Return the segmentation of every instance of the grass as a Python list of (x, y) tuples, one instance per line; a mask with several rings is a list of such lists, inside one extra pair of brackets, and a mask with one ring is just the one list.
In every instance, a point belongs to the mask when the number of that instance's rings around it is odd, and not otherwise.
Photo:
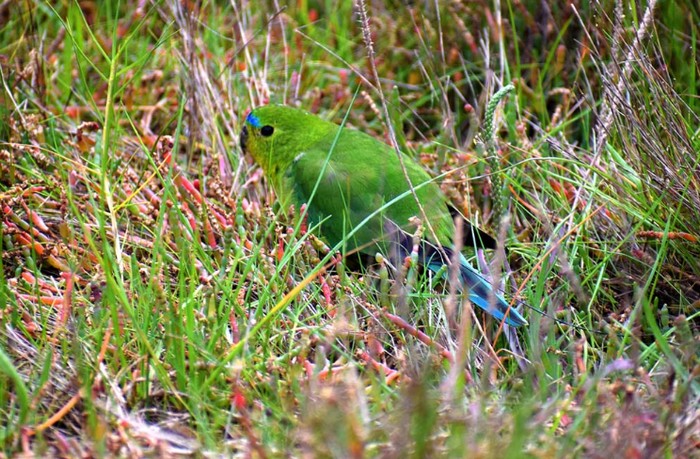
[[(700, 208), (698, 106), (698, 9), (688, 2), (662, 1), (658, 5), (606, 3), (574, 7), (536, 2), (403, 4), (298, 1), (293, 3), (71, 2), (28, 2), (0, 5), (0, 203), (2, 207), (0, 289), (0, 440), (3, 456), (154, 456), (183, 455), (349, 457), (695, 457), (700, 446), (698, 330)], [(341, 258), (298, 219), (301, 209), (281, 209), (257, 167), (240, 153), (237, 136), (247, 109), (269, 101), (295, 105), (400, 145), (440, 179), (442, 188), (462, 212), (508, 247), (507, 264), (490, 268), (511, 295), (536, 309), (523, 310), (531, 325), (516, 331), (503, 329), (409, 263), (393, 272), (384, 258), (363, 268)], [(512, 82), (516, 89), (497, 104), (490, 130), (484, 112), (498, 90)]]

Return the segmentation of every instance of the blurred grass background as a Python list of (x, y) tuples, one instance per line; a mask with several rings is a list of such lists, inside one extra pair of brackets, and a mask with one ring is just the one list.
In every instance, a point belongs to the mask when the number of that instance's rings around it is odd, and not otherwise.
[[(395, 2), (187, 2), (0, 2), (0, 251), (0, 442), (3, 456), (62, 456), (427, 457), (697, 457), (700, 440), (698, 339), (700, 191), (698, 6), (691, 1), (627, 2)], [(267, 102), (292, 104), (386, 140), (389, 124), (397, 131), (399, 143), (437, 177), (457, 208), (508, 247), (506, 293), (547, 314), (523, 310), (531, 325), (506, 340), (496, 324), (450, 295), (436, 282), (409, 268), (394, 276), (384, 261), (363, 269), (347, 264), (311, 234), (298, 232), (297, 209), (279, 209), (259, 170), (239, 150), (237, 137), (248, 109)], [(493, 142), (484, 130), (484, 111), (495, 92), (512, 82), (516, 89), (497, 108)]]

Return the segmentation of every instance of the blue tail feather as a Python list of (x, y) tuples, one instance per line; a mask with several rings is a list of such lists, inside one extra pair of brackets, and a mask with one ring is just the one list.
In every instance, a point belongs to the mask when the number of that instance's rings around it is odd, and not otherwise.
[[(500, 321), (505, 320), (505, 324), (516, 327), (529, 324), (520, 313), (510, 307), (506, 301), (498, 293), (493, 291), (490, 283), (473, 268), (469, 264), (464, 256), (460, 252), (459, 257), (460, 290), (468, 292), (470, 301)], [(392, 221), (388, 219), (384, 222), (386, 233), (389, 237), (392, 258), (399, 263), (410, 254), (414, 243), (412, 235), (404, 231)], [(419, 251), (418, 255), (423, 265), (436, 273), (453, 258), (454, 250), (448, 247), (434, 245), (424, 240), (418, 247)], [(446, 273), (442, 274), (447, 277)]]
[[(515, 309), (510, 308), (508, 304), (498, 293), (494, 292), (489, 282), (485, 279), (469, 265), (464, 256), (460, 254), (460, 263), (459, 270), (462, 290), (468, 291), (470, 301), (501, 322), (505, 318), (505, 324), (515, 327), (526, 325), (528, 324), (527, 320), (519, 313)], [(436, 273), (443, 265), (439, 259), (434, 262), (429, 262), (427, 267)]]

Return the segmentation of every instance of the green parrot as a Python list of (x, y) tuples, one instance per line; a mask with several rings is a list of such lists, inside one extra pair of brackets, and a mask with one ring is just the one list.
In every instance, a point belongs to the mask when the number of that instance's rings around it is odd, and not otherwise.
[[(455, 217), (463, 218), (456, 210), (452, 209), (438, 185), (418, 163), (402, 152), (401, 161), (395, 150), (388, 145), (362, 132), (340, 126), (298, 109), (280, 105), (268, 105), (256, 108), (248, 114), (240, 136), (240, 144), (262, 168), (283, 207), (307, 205), (307, 218), (311, 224), (320, 224), (320, 235), (333, 246), (343, 241), (346, 251), (356, 250), (371, 256), (380, 251), (393, 260), (403, 260), (413, 250), (416, 225), (410, 221), (414, 216), (424, 222), (425, 231), (418, 246), (419, 263), (437, 273), (456, 256), (459, 261), (459, 289), (467, 292), (472, 303), (511, 326), (527, 325), (527, 321), (503, 299), (454, 247)], [(495, 241), (485, 233), (473, 227), (464, 220), (464, 246), (495, 248)], [(414, 188), (408, 185), (406, 175)]]

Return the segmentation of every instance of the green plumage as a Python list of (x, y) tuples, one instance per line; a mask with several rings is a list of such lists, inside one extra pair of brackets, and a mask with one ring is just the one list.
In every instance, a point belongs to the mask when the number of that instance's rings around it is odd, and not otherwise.
[[(425, 170), (411, 158), (403, 154), (400, 161), (395, 149), (359, 131), (344, 128), (292, 107), (270, 105), (256, 108), (248, 115), (241, 137), (242, 146), (264, 170), (283, 206), (307, 204), (310, 223), (322, 222), (321, 234), (332, 246), (344, 240), (345, 251), (358, 250), (373, 256), (378, 250), (387, 251), (387, 246), (400, 247), (400, 254), (410, 253), (410, 236), (417, 228), (408, 221), (414, 216), (427, 223), (421, 250), (422, 262), (435, 272), (447, 261), (445, 255), (452, 253), (455, 225), (447, 199)], [(462, 283), (469, 291), (471, 300), (500, 319), (509, 307), (468, 264), (460, 255)], [(492, 238), (466, 224), (467, 241), (480, 239), (493, 246)], [(507, 320), (510, 325), (521, 325), (527, 322), (513, 310)], [(411, 193), (406, 174), (412, 183), (415, 193)], [(348, 238), (353, 229), (357, 230)]]

